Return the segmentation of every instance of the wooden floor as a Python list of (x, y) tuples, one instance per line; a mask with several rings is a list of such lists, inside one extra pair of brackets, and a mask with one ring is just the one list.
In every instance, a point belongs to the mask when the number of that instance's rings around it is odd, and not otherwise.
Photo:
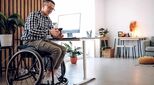
[[(154, 65), (142, 65), (138, 64), (138, 63), (137, 59), (129, 59), (111, 58), (87, 58), (87, 79), (92, 78), (96, 78), (96, 79), (84, 85), (154, 85)], [(70, 64), (70, 62), (66, 62), (66, 69), (67, 69), (66, 73), (66, 77), (67, 77), (69, 81), (69, 85), (72, 85), (79, 82), (83, 81), (83, 70), (82, 59), (80, 59), (77, 64), (73, 65), (74, 64)], [(0, 85), (6, 85), (4, 77), (0, 79)]]

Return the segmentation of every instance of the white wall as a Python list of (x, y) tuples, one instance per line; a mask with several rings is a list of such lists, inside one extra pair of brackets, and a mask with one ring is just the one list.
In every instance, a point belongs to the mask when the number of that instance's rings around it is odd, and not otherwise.
[(105, 26), (109, 28), (110, 33), (111, 43), (109, 44), (113, 45), (114, 36), (115, 37), (117, 37), (117, 33), (118, 31), (122, 31), (129, 32), (129, 25), (132, 20), (136, 20), (138, 23), (138, 36), (142, 36), (149, 37), (154, 35), (153, 31), (154, 23), (154, 0), (105, 0), (105, 12), (104, 10), (105, 15), (104, 20), (105, 18)]
[[(86, 36), (86, 31), (91, 30), (92, 30), (92, 36), (95, 36), (95, 0), (55, 0), (56, 5), (55, 6), (55, 10), (50, 16), (53, 22), (58, 22), (58, 15), (68, 14), (75, 13), (81, 13), (81, 33), (76, 35), (78, 37), (86, 37), (87, 35)], [(94, 47), (94, 42), (88, 41), (86, 43), (86, 53), (89, 55), (87, 56), (94, 57), (94, 49), (93, 51)]]
[[(82, 19), (81, 23), (81, 36), (86, 36), (86, 32), (84, 31), (92, 29), (93, 31), (93, 36), (95, 36), (95, 34), (98, 34), (98, 30), (100, 27), (104, 27), (109, 29), (109, 35), (110, 39), (109, 41), (111, 46), (113, 47), (114, 37), (117, 37), (117, 32), (120, 31), (129, 32), (129, 25), (132, 20), (136, 20), (138, 23), (138, 36), (142, 36), (149, 37), (154, 35), (153, 33), (154, 21), (154, 0), (55, 0), (56, 4), (56, 11), (51, 14), (50, 16), (54, 22), (57, 22), (58, 15), (63, 14), (65, 14), (77, 12), (81, 12)], [(88, 50), (89, 53), (93, 53), (92, 50)], [(98, 50), (97, 53), (98, 54), (99, 54)], [(98, 47), (99, 48), (95, 50), (97, 50), (100, 48)]]
[[(99, 34), (98, 29), (103, 27), (104, 29), (105, 25), (105, 21), (104, 16), (105, 18), (105, 12), (104, 14), (105, 9), (104, 0), (95, 0), (95, 36), (98, 36)], [(97, 58), (100, 54), (100, 41), (97, 41), (95, 42), (96, 46), (95, 44), (96, 48), (95, 50), (97, 50), (95, 52), (97, 53), (94, 55), (97, 55)]]
[(104, 27), (105, 27), (105, 21), (104, 16), (105, 18), (105, 12), (104, 14), (105, 9), (104, 0), (95, 0), (95, 29), (96, 27), (95, 31), (96, 29), (96, 34), (98, 34), (98, 29)]
[(95, 3), (94, 5), (94, 0), (55, 0), (56, 5), (55, 6), (55, 10), (50, 16), (53, 22), (58, 22), (58, 16), (61, 15), (66, 14), (77, 13), (81, 13), (81, 32), (80, 36), (86, 36), (86, 32), (87, 30), (91, 30), (91, 28), (94, 32), (95, 30), (95, 11), (94, 7)]

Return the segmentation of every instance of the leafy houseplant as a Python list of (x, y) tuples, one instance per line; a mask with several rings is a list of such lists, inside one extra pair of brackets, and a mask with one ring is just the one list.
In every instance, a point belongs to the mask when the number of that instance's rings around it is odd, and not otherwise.
[(109, 32), (108, 29), (102, 28), (100, 28), (99, 31), (100, 36), (105, 37), (108, 32)]
[[(81, 47), (73, 47), (71, 40), (69, 43), (63, 43), (65, 48), (66, 48), (66, 52), (70, 54), (71, 63), (74, 64), (76, 64), (77, 60), (77, 56), (81, 55), (83, 53), (80, 51)], [(71, 61), (74, 60), (76, 61)]]
[[(12, 44), (12, 40), (12, 35), (18, 27), (24, 26), (24, 22), (23, 21), (17, 13), (16, 15), (16, 13), (11, 15), (11, 16), (8, 17), (1, 12), (0, 13), (0, 37), (1, 45), (2, 47), (4, 42), (6, 45), (3, 46), (12, 45), (10, 44)], [(6, 39), (8, 40), (4, 41), (2, 40)], [(11, 39), (9, 39), (7, 38), (11, 38)], [(11, 43), (9, 43), (10, 40)]]

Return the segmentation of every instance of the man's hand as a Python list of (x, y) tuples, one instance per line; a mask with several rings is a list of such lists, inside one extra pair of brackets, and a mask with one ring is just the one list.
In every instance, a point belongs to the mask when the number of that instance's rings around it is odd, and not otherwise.
[(53, 37), (54, 38), (62, 39), (63, 37), (62, 33), (61, 32), (58, 28), (53, 28), (49, 31), (50, 33)]
[(59, 39), (63, 39), (64, 35), (60, 34), (57, 38)]

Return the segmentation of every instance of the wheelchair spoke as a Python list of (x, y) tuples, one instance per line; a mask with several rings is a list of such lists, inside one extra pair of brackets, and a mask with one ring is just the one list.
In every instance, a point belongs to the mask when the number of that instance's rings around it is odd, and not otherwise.
[[(6, 77), (8, 85), (38, 85), (42, 83), (48, 84), (48, 82), (43, 82), (42, 80), (43, 76), (43, 72), (48, 68), (43, 68), (46, 67), (50, 64), (48, 63), (52, 63), (52, 61), (47, 62), (46, 64), (49, 64), (43, 66), (43, 60), (39, 54), (38, 52), (31, 50), (21, 50), (14, 54), (8, 63), (8, 65), (6, 71)], [(64, 79), (65, 71), (65, 64), (63, 63), (58, 70), (54, 75), (54, 79), (49, 80), (50, 85), (60, 85), (64, 82), (65, 83), (66, 80), (67, 82), (67, 79)], [(63, 85), (67, 85), (68, 84), (63, 84)], [(46, 58), (48, 58), (47, 56)], [(48, 60), (50, 60), (49, 58)]]
[[(7, 67), (7, 77), (6, 75), (7, 79), (8, 85), (32, 85), (37, 84), (38, 81), (39, 83), (42, 73), (42, 65), (43, 65), (40, 61), (39, 57), (36, 55), (35, 54), (35, 53), (30, 51), (24, 50), (25, 51), (20, 51), (13, 55), (13, 56), (10, 60)], [(27, 55), (24, 55), (25, 54)]]

